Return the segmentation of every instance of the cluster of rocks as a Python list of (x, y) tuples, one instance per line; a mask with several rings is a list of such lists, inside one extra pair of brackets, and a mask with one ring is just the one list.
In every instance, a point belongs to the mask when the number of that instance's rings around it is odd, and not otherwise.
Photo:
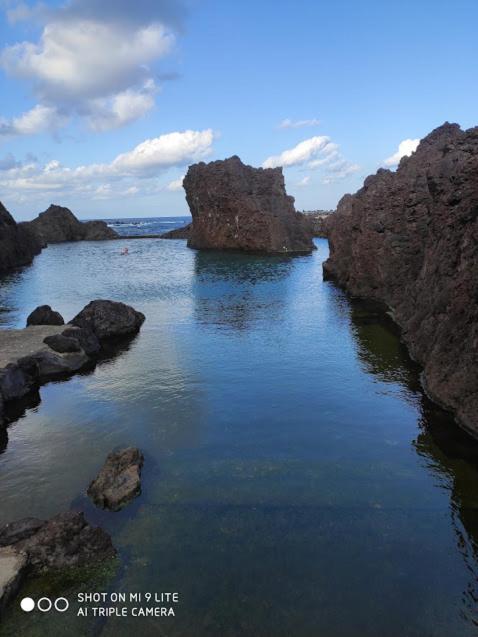
[(96, 221), (80, 222), (69, 209), (58, 206), (52, 205), (34, 220), (29, 222), (17, 223), (0, 201), (0, 273), (21, 266), (30, 264), (35, 256), (48, 244), (69, 241), (94, 240), (108, 240), (120, 238), (118, 234), (103, 221)]
[(424, 368), (423, 378), (426, 389), (433, 398), (456, 413), (458, 422), (476, 436), (478, 429), (478, 127), (464, 131), (456, 124), (445, 123), (422, 140), (417, 149), (411, 156), (402, 158), (396, 172), (382, 169), (365, 180), (364, 185), (356, 194), (343, 197), (329, 227), (330, 258), (324, 265), (324, 274), (336, 280), (354, 295), (372, 298), (386, 304), (402, 330), (403, 339), (412, 355)]
[(88, 240), (93, 241), (117, 239), (119, 235), (103, 221), (94, 221), (80, 222), (72, 212), (67, 208), (52, 204), (47, 210), (39, 214), (37, 218), (32, 221), (21, 224), (32, 232), (43, 246), (53, 243)]
[(0, 201), (0, 272), (31, 263), (34, 257), (41, 251), (42, 245), (34, 233), (31, 232), (25, 224), (17, 224), (11, 215)]
[(281, 254), (308, 253), (314, 249), (311, 233), (303, 215), (295, 211), (293, 197), (287, 195), (281, 168), (256, 168), (243, 164), (238, 156), (234, 156), (226, 160), (195, 164), (189, 167), (183, 182), (187, 200), (193, 220), (187, 246), (198, 249), (237, 250), (251, 252)]
[(40, 306), (27, 318), (27, 328), (20, 330), (0, 330), (0, 424), (9, 422), (5, 409), (8, 403), (22, 399), (47, 381), (68, 376), (95, 364), (97, 356), (105, 346), (113, 340), (137, 333), (145, 319), (144, 315), (125, 304), (108, 300), (95, 300), (90, 303), (66, 325), (61, 315), (47, 306)]

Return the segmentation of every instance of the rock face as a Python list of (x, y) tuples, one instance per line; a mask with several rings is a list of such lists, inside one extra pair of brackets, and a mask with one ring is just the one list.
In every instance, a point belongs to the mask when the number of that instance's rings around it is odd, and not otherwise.
[(181, 227), (171, 230), (160, 235), (160, 238), (165, 239), (189, 239), (192, 231), (192, 222)]
[(69, 511), (60, 514), (47, 521), (43, 521), (29, 518), (12, 523), (0, 529), (0, 537), (11, 540), (7, 548), (13, 553), (25, 555), (29, 570), (36, 574), (105, 560), (115, 556), (116, 552), (112, 544), (110, 536), (100, 528), (91, 526), (86, 520), (82, 512)]
[(13, 268), (31, 263), (35, 255), (41, 251), (41, 243), (31, 231), (27, 228), (26, 224), (17, 224), (13, 218), (0, 201), (0, 272), (6, 271)]
[(144, 460), (143, 455), (139, 449), (131, 447), (109, 454), (104, 465), (97, 476), (89, 486), (87, 493), (97, 506), (114, 511), (118, 511), (141, 493), (141, 471)]
[(32, 221), (25, 224), (36, 236), (43, 245), (62, 242), (88, 240), (102, 240), (115, 239), (119, 236), (113, 229), (109, 228), (105, 222), (101, 221), (80, 222), (68, 208), (51, 204), (47, 210), (39, 214), (37, 218)]
[(14, 550), (11, 546), (4, 548), (0, 548), (0, 615), (7, 605), (17, 593), (21, 585), (27, 566), (27, 556)]
[(193, 219), (192, 229), (187, 246), (199, 249), (225, 249), (267, 253), (307, 253), (315, 249), (310, 234), (303, 216), (294, 210), (294, 199), (286, 194), (282, 168), (264, 169), (244, 165), (236, 155), (228, 159), (207, 164), (203, 162), (190, 166), (183, 182), (187, 200)]
[(64, 320), (60, 313), (55, 311), (48, 305), (42, 305), (33, 310), (27, 319), (27, 326), (36, 325), (64, 325)]
[(106, 300), (97, 300), (91, 302), (76, 316), (72, 320), (70, 324), (91, 330), (99, 340), (111, 338), (116, 338), (136, 333), (140, 328), (145, 319), (145, 316), (131, 307), (122, 303)]
[(354, 195), (343, 196), (329, 230), (330, 258), (324, 265), (324, 274), (335, 279), (354, 295), (373, 298), (389, 306), (413, 358), (423, 365), (425, 386), (432, 397), (455, 412), (459, 423), (478, 436), (478, 127), (463, 132), (458, 125), (446, 123), (423, 139), (413, 156), (402, 159), (396, 172), (382, 169), (366, 179), (363, 188)]

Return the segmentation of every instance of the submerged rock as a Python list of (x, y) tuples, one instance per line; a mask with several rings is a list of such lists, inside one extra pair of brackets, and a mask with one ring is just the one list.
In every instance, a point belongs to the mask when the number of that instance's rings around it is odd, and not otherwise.
[(112, 338), (116, 338), (133, 334), (138, 332), (145, 319), (145, 315), (124, 303), (107, 300), (96, 300), (91, 302), (77, 315), (69, 322), (73, 325), (91, 330), (99, 340)]
[(388, 305), (396, 322), (401, 326), (403, 339), (408, 346), (412, 357), (423, 365), (425, 385), (430, 395), (455, 412), (460, 423), (476, 436), (478, 431), (478, 127), (463, 132), (458, 125), (446, 123), (424, 138), (411, 156), (402, 158), (396, 172), (382, 169), (365, 180), (364, 185), (354, 196), (346, 195), (340, 202), (329, 229), (330, 257), (324, 265), (324, 275), (334, 278), (354, 295), (373, 298)]
[(64, 325), (64, 320), (60, 313), (54, 310), (48, 305), (42, 305), (33, 310), (27, 319), (27, 326), (36, 325)]
[(33, 259), (41, 250), (41, 243), (33, 233), (27, 228), (25, 224), (17, 224), (13, 218), (0, 201), (0, 272), (6, 271), (10, 269), (29, 264)]
[(45, 520), (41, 520), (37, 518), (28, 517), (3, 525), (0, 529), (0, 546), (7, 546), (18, 542), (27, 539), (40, 530), (41, 527), (45, 525)]
[(256, 168), (244, 165), (236, 155), (228, 159), (207, 164), (203, 162), (190, 166), (183, 183), (186, 193), (186, 197), (193, 219), (192, 229), (187, 246), (200, 249), (227, 249), (267, 253), (307, 253), (315, 249), (304, 216), (294, 210), (294, 198), (287, 195), (281, 168)]
[(62, 242), (88, 240), (101, 240), (116, 239), (119, 235), (103, 221), (80, 222), (76, 217), (68, 208), (52, 204), (47, 210), (39, 214), (37, 218), (32, 221), (25, 224), (35, 235), (43, 245)]
[(87, 492), (89, 496), (97, 506), (114, 511), (118, 511), (141, 493), (141, 472), (144, 460), (143, 455), (139, 449), (131, 447), (109, 454), (104, 465), (97, 476), (91, 483)]

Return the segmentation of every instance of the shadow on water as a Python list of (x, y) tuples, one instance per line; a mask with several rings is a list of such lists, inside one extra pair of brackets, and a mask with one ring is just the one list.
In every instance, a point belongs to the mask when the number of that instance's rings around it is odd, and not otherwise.
[(410, 359), (405, 346), (399, 339), (400, 331), (397, 325), (384, 313), (382, 308), (372, 303), (353, 299), (351, 303), (351, 325), (357, 347), (358, 356), (366, 371), (386, 382), (400, 383), (419, 407), (420, 417), (418, 422), (419, 434), (412, 444), (418, 455), (423, 459), (428, 470), (433, 473), (450, 494), (450, 516), (457, 547), (469, 574), (469, 580), (463, 594), (461, 613), (464, 619), (478, 626), (478, 490), (478, 441), (458, 426), (451, 415), (431, 401), (424, 392), (420, 380), (420, 367)]
[[(237, 331), (247, 331), (266, 315), (270, 321), (272, 316), (277, 319), (285, 305), (289, 275), (293, 266), (293, 257), (252, 255), (231, 252), (199, 251), (195, 253), (194, 269), (195, 276), (192, 290), (195, 301), (195, 316), (198, 323), (218, 327), (230, 328)], [(261, 284), (268, 284), (268, 296), (264, 296), (259, 289)]]

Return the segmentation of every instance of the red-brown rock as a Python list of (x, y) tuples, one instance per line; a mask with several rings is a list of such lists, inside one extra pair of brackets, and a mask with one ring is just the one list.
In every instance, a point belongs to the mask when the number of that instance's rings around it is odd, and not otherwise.
[(335, 279), (354, 295), (373, 298), (386, 304), (403, 331), (403, 337), (413, 358), (424, 366), (424, 383), (431, 396), (454, 411), (460, 424), (478, 436), (478, 127), (463, 132), (458, 125), (446, 123), (424, 138), (413, 155), (402, 159), (396, 172), (382, 169), (366, 179), (363, 188), (354, 195), (343, 196), (329, 229), (330, 258), (324, 265), (325, 274)]
[(203, 162), (190, 166), (183, 183), (193, 220), (193, 226), (188, 242), (189, 247), (200, 249), (221, 249), (268, 253), (307, 253), (315, 248), (308, 228), (303, 216), (294, 210), (294, 198), (287, 195), (281, 168), (265, 169), (244, 165), (236, 155), (228, 159), (207, 164)]

